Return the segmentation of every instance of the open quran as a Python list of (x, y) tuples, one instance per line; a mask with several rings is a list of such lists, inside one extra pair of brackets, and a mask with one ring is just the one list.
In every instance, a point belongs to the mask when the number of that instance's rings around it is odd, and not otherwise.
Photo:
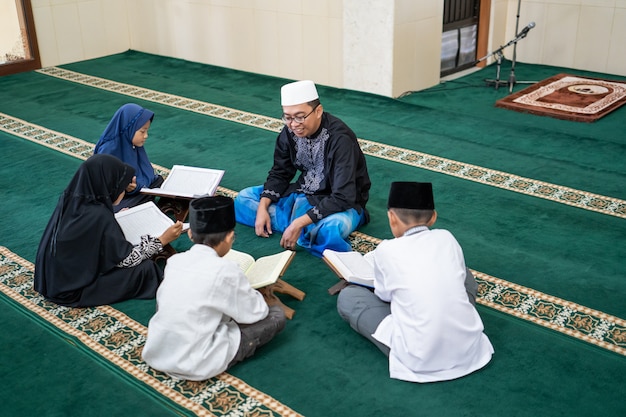
[(160, 188), (141, 188), (140, 193), (162, 196), (192, 198), (214, 195), (225, 171), (221, 170), (186, 166), (182, 165), (174, 165), (169, 174), (163, 183)]
[[(148, 235), (155, 237), (161, 236), (166, 229), (172, 225), (174, 221), (160, 210), (152, 201), (115, 213), (115, 217), (123, 232), (125, 237), (131, 244), (136, 245), (141, 242), (141, 236)], [(189, 229), (189, 223), (183, 223), (183, 231)]]
[(344, 252), (340, 252), (328, 249), (325, 249), (322, 255), (325, 262), (338, 277), (350, 283), (356, 284), (372, 288), (374, 287), (374, 268), (364, 257), (361, 253), (354, 251)]
[(284, 273), (290, 264), (296, 252), (288, 250), (272, 255), (261, 257), (256, 260), (251, 255), (232, 249), (223, 258), (228, 259), (237, 263), (248, 279), (253, 288), (258, 289), (275, 283)]

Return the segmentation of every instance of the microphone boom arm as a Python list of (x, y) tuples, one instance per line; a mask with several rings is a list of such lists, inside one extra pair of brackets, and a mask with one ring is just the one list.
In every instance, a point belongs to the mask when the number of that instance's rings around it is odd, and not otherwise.
[(508, 84), (511, 92), (515, 81), (514, 70), (512, 66), (512, 71), (508, 81), (500, 81), (501, 64), (504, 57), (503, 50), (513, 44), (517, 44), (518, 41), (526, 37), (530, 30), (535, 27), (535, 23), (532, 22), (520, 32), (516, 34), (516, 37), (500, 47), (474, 62), (473, 65), (474, 66), (494, 55), (496, 56), (496, 76), (495, 80), (486, 80), (488, 85), (493, 84), (497, 90), (501, 84)]
[(474, 66), (475, 65), (494, 55), (498, 55), (499, 54), (503, 55), (502, 51), (511, 45), (522, 39), (526, 37), (528, 33), (528, 30), (524, 31), (523, 29), (523, 31), (516, 35), (516, 37), (508, 42), (507, 44), (500, 46), (497, 50), (493, 51), (487, 55), (474, 62)]

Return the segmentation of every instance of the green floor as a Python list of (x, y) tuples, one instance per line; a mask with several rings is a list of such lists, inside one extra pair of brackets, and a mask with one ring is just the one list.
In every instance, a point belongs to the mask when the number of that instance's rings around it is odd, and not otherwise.
[[(304, 301), (283, 298), (297, 313), (282, 334), (255, 357), (231, 370), (232, 374), (305, 416), (425, 415), (450, 416), (622, 415), (626, 361), (625, 357), (479, 304), (478, 309), (496, 352), (487, 368), (457, 381), (423, 385), (389, 380), (386, 359), (371, 345), (348, 328), (335, 313), (335, 299), (325, 292), (337, 279), (320, 260), (300, 251), (284, 278), (308, 294)], [(492, 78), (493, 67), (398, 100), (346, 90), (318, 87), (325, 109), (347, 121), (361, 138), (618, 199), (626, 198), (626, 162), (625, 107), (591, 124), (564, 121), (503, 110), (492, 105), (507, 92), (484, 86), (484, 78)], [(621, 318), (626, 318), (624, 249), (625, 219), (518, 193), (368, 155), (367, 161), (373, 184), (369, 206), (373, 221), (361, 231), (376, 238), (390, 238), (384, 209), (390, 181), (400, 180), (433, 181), (439, 218), (436, 227), (449, 229), (463, 246), (468, 266), (479, 272)], [(157, 113), (146, 146), (152, 162), (167, 167), (182, 163), (227, 170), (221, 185), (233, 191), (262, 182), (270, 167), (275, 132), (126, 96), (32, 72), (0, 78), (0, 113), (95, 143), (116, 108), (132, 100)], [(0, 393), (0, 403), (9, 415), (64, 415), (71, 414), (116, 415), (174, 415), (185, 412), (78, 346), (73, 345), (2, 297), (2, 352), (14, 352), (15, 360), (3, 361), (2, 370), (11, 380)], [(279, 89), (285, 80), (133, 52), (63, 66), (74, 71), (269, 117), (280, 117)], [(0, 131), (0, 187), (7, 210), (0, 220), (1, 245), (34, 262), (38, 240), (59, 195), (81, 160)], [(257, 238), (251, 229), (239, 225), (236, 248), (258, 256), (278, 251), (278, 235), (268, 240)], [(516, 68), (517, 77), (543, 79), (561, 72), (598, 76), (567, 69), (519, 64)], [(154, 310), (154, 301), (130, 301), (114, 306), (145, 325)], [(175, 246), (182, 251), (190, 245), (182, 237)]]

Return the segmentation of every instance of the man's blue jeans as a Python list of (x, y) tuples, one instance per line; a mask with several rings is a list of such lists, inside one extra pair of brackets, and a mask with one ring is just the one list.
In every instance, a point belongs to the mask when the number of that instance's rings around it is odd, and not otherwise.
[[(350, 251), (351, 247), (347, 240), (348, 236), (361, 225), (365, 222), (364, 210), (360, 214), (354, 208), (343, 212), (333, 214), (304, 228), (297, 244), (320, 258), (324, 249), (331, 249), (337, 251)], [(294, 193), (270, 205), (269, 210), (271, 221), (272, 231), (283, 232), (291, 224), (294, 219), (303, 215), (313, 207), (307, 200), (306, 195)], [(263, 186), (255, 186), (241, 190), (235, 200), (235, 210), (237, 222), (251, 227), (255, 227), (256, 215), (260, 200)]]

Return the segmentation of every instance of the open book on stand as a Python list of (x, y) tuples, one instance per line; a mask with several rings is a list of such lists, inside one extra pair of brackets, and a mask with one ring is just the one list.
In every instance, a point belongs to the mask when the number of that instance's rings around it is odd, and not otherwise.
[(261, 257), (255, 261), (253, 257), (246, 253), (232, 249), (223, 257), (238, 264), (241, 269), (247, 277), (252, 287), (258, 289), (275, 283), (284, 273), (290, 264), (296, 252), (288, 250), (272, 255)]
[(213, 196), (224, 174), (225, 170), (220, 170), (179, 165), (174, 165), (160, 188), (142, 188), (140, 193), (162, 196), (193, 198), (205, 196)]
[[(161, 236), (165, 230), (173, 224), (173, 220), (162, 212), (152, 201), (115, 213), (115, 217), (123, 232), (126, 238), (131, 244), (136, 245), (141, 242), (141, 236), (148, 235), (155, 237)], [(183, 231), (189, 230), (189, 223), (183, 223)]]
[(374, 268), (364, 257), (361, 253), (354, 251), (344, 252), (340, 252), (328, 249), (324, 249), (322, 258), (338, 277), (350, 283), (364, 286), (374, 288)]

